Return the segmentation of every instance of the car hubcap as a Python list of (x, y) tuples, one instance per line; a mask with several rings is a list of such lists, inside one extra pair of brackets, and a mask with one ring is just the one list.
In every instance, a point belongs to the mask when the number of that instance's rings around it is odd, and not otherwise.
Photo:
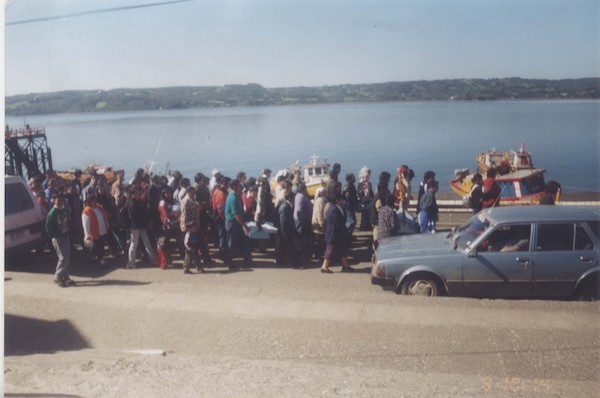
[(433, 296), (435, 292), (434, 286), (428, 281), (423, 280), (419, 280), (410, 285), (409, 291), (411, 295), (428, 296)]

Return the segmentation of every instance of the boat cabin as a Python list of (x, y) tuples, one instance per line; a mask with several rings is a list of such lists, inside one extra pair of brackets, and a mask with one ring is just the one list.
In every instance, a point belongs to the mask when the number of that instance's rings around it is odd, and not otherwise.
[(329, 179), (329, 164), (324, 160), (320, 160), (317, 155), (312, 155), (310, 159), (310, 163), (304, 166), (304, 179), (307, 185), (313, 183), (316, 179), (320, 183), (324, 179)]
[(539, 169), (538, 172), (532, 173), (525, 170), (518, 171), (505, 176), (498, 177), (496, 180), (501, 190), (501, 197), (509, 199), (520, 199), (532, 195), (543, 193), (545, 190), (545, 182), (543, 173), (544, 169)]

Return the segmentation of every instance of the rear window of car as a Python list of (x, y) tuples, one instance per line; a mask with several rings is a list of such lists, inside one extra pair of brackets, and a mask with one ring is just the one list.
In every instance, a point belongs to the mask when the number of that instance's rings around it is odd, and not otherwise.
[(20, 184), (6, 184), (5, 187), (5, 214), (6, 216), (29, 210), (34, 208), (34, 204), (28, 190), (24, 185)]
[(538, 232), (537, 251), (561, 251), (584, 250), (594, 250), (595, 246), (592, 239), (581, 223), (574, 224), (568, 223), (563, 224), (543, 224), (539, 225)]

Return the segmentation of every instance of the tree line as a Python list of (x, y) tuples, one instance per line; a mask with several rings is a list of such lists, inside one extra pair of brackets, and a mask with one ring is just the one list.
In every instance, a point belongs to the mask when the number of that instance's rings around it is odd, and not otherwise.
[(146, 89), (81, 90), (9, 96), (5, 98), (5, 114), (9, 116), (66, 113), (110, 112), (147, 110), (200, 108), (211, 107), (258, 106), (363, 102), (419, 101), (453, 100), (462, 101), (544, 99), (600, 99), (600, 78), (591, 78), (551, 80), (512, 78), (495, 79), (461, 79), (426, 81), (394, 82), (371, 84), (352, 84), (312, 87), (267, 88), (257, 84), (191, 87), (174, 87)]

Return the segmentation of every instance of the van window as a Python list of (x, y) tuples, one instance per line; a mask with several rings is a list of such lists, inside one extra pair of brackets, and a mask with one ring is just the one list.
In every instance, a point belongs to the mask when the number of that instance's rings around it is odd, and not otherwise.
[(5, 187), (5, 214), (6, 216), (35, 208), (32, 200), (31, 195), (27, 188), (21, 184), (7, 184)]

